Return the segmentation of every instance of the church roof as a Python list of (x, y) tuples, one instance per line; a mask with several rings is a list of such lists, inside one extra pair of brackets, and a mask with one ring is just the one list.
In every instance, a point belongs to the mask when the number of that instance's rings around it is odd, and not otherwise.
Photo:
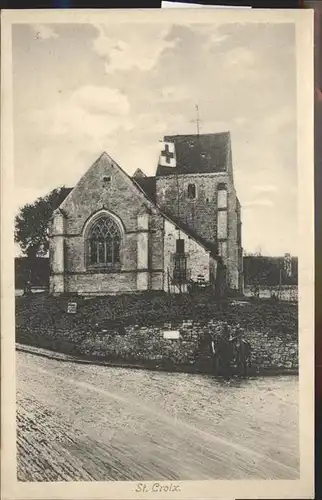
[(147, 177), (145, 173), (139, 168), (138, 167), (133, 175), (133, 178), (136, 179), (141, 178), (145, 178)]
[(141, 188), (149, 199), (155, 203), (156, 199), (156, 178), (154, 177), (146, 177), (148, 176), (142, 177), (136, 177), (132, 176), (135, 181)]
[(176, 163), (176, 167), (170, 167), (158, 165), (156, 176), (163, 176), (177, 174), (208, 173), (221, 172), (225, 172), (229, 169), (231, 160), (231, 147), (230, 132), (217, 133), (194, 135), (176, 135), (164, 137), (164, 142), (173, 142), (175, 145)]

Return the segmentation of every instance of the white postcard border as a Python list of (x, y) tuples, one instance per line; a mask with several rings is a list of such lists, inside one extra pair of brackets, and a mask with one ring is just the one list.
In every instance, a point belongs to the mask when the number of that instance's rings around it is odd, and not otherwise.
[(132, 499), (151, 498), (148, 494), (135, 492), (137, 482), (81, 482), (29, 483), (16, 482), (15, 406), (14, 255), (13, 232), (13, 191), (14, 187), (13, 168), (12, 79), (11, 25), (15, 23), (118, 23), (206, 23), (295, 23), (297, 44), (298, 136), (299, 230), (300, 237), (299, 268), (300, 354), (300, 433), (301, 477), (297, 481), (179, 481), (181, 491), (172, 493), (154, 493), (152, 498), (194, 499), (199, 498), (313, 498), (314, 479), (314, 331), (314, 218), (313, 155), (313, 11), (222, 10), (216, 11), (209, 9), (161, 10), (153, 10), (113, 11), (87, 10), (56, 10), (2, 11), (1, 119), (2, 130), (1, 143), (1, 280), (2, 414), (2, 458), (1, 462), (2, 484), (2, 495), (5, 500), (42, 499)]

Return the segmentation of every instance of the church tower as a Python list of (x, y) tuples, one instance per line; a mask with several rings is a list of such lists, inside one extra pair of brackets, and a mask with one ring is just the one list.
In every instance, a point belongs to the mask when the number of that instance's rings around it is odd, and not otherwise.
[(187, 227), (191, 233), (202, 239), (211, 250), (213, 254), (221, 257), (226, 269), (228, 287), (233, 289), (242, 291), (242, 254), (241, 231), (241, 209), (234, 185), (230, 133), (224, 132), (215, 134), (186, 135), (164, 136), (164, 144), (156, 174), (156, 203), (162, 211), (183, 227)]

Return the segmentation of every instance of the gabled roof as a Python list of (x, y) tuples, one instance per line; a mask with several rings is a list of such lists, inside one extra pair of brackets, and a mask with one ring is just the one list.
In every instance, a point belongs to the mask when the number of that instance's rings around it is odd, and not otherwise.
[[(150, 206), (154, 206), (163, 217), (167, 219), (177, 227), (193, 239), (205, 249), (210, 252), (213, 257), (218, 258), (216, 245), (210, 243), (205, 240), (196, 233), (188, 226), (175, 218), (161, 211), (156, 204), (156, 178), (144, 176), (145, 175), (141, 170), (138, 176), (132, 177), (123, 170), (107, 153), (103, 153), (89, 169), (93, 169), (102, 158), (106, 158), (113, 162), (113, 165), (119, 169), (136, 187), (150, 204)], [(62, 211), (65, 202), (75, 188), (67, 188), (66, 191), (67, 196), (58, 209)], [(82, 177), (84, 178), (86, 174)]]
[(110, 155), (105, 152), (103, 152), (84, 174), (62, 203), (59, 208), (64, 211), (66, 204), (69, 202), (75, 191), (82, 183), (86, 182), (86, 180), (99, 166), (104, 164), (112, 166), (128, 179), (131, 183), (135, 185), (138, 191), (143, 195), (145, 200), (149, 203), (150, 207), (154, 206), (155, 204), (141, 187), (137, 180), (130, 176)]
[(173, 142), (175, 145), (176, 167), (158, 166), (156, 176), (199, 173), (213, 173), (230, 171), (231, 163), (231, 145), (230, 132), (194, 135), (176, 135), (164, 137), (164, 142)]
[(141, 178), (145, 178), (147, 177), (145, 173), (139, 168), (138, 168), (133, 175), (133, 178), (136, 179)]

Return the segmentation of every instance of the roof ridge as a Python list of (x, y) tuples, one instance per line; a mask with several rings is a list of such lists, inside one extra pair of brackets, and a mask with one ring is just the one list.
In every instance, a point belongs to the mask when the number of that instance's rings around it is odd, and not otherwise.
[(230, 129), (225, 131), (217, 132), (205, 133), (195, 134), (191, 133), (181, 134), (165, 134), (164, 138), (165, 137), (193, 137), (210, 136), (228, 135), (232, 134), (231, 133)]

